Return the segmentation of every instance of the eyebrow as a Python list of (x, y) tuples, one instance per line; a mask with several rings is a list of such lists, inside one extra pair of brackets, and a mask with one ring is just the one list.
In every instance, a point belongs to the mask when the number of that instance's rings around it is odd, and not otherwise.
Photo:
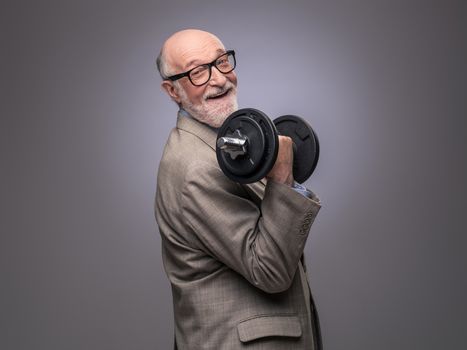
[[(193, 67), (200, 65), (206, 64), (206, 62), (203, 62), (198, 59), (194, 59), (190, 61), (189, 61), (185, 69), (187, 69), (193, 65), (196, 65)], [(220, 49), (220, 48), (215, 51), (220, 55), (221, 55), (227, 52), (225, 49)]]

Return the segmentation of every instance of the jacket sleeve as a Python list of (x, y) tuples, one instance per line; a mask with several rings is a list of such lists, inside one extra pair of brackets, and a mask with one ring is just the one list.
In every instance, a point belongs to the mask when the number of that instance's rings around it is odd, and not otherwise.
[(317, 196), (313, 200), (302, 195), (285, 185), (269, 181), (266, 187), (264, 197), (259, 208), (250, 200), (241, 195), (244, 191), (240, 185), (231, 181), (219, 169), (208, 164), (198, 164), (187, 171), (182, 192), (182, 213), (184, 219), (207, 253), (242, 275), (252, 284), (268, 293), (280, 292), (289, 288), (299, 263), (311, 225), (320, 208)]

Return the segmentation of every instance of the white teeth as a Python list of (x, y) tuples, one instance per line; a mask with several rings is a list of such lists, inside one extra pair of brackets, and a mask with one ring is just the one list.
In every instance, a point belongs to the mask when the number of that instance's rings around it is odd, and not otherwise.
[(209, 98), (216, 98), (224, 95), (230, 90), (227, 90), (219, 94), (214, 96), (210, 96)]

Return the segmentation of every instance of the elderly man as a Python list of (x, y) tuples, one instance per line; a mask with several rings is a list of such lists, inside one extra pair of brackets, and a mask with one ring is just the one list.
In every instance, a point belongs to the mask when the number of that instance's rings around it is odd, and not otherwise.
[(316, 349), (321, 349), (318, 319), (311, 296), (304, 266), (303, 251), (311, 225), (320, 207), (319, 200), (311, 191), (294, 188), (292, 168), (293, 152), (290, 137), (280, 137), (278, 158), (273, 168), (266, 178), (254, 184), (244, 185), (233, 182), (222, 173), (218, 165), (215, 152), (216, 130), (231, 113), (237, 110), (236, 92), (237, 78), (234, 70), (236, 63), (234, 51), (228, 51), (217, 37), (207, 32), (191, 29), (175, 33), (164, 43), (157, 61), (162, 80), (162, 87), (179, 107), (177, 124), (170, 134), (159, 167), (155, 209), (162, 240), (162, 250), (164, 266), (172, 287), (175, 325), (175, 348), (182, 349)]

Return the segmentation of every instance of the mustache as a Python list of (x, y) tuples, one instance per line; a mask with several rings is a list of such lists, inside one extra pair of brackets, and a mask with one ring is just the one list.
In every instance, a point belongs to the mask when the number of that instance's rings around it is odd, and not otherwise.
[(230, 82), (227, 82), (223, 87), (219, 88), (214, 88), (211, 90), (205, 92), (203, 96), (204, 99), (206, 100), (213, 97), (217, 96), (222, 95), (230, 90), (235, 88), (234, 84)]

